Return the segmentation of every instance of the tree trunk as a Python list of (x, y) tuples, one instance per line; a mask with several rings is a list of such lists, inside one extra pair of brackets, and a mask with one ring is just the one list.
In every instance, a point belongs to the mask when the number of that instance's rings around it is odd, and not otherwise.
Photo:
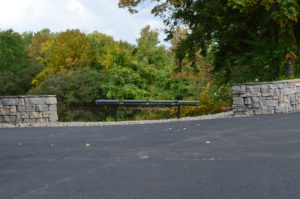
[(286, 67), (285, 75), (288, 79), (289, 78), (293, 77), (294, 73), (294, 67), (295, 63), (294, 62), (294, 58), (292, 57), (290, 57), (287, 59), (286, 60), (285, 69)]

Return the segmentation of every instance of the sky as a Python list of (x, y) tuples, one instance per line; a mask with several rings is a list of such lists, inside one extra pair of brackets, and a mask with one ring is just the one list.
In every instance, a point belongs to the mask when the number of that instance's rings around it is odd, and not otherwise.
[(53, 32), (60, 32), (69, 29), (79, 29), (85, 33), (89, 33), (96, 31), (113, 36), (115, 40), (121, 40), (136, 44), (136, 40), (139, 36), (141, 29), (147, 25), (150, 25), (154, 29), (160, 30), (160, 37), (159, 37), (163, 44), (169, 45), (162, 40), (166, 37), (162, 31), (164, 27), (162, 21), (157, 17), (150, 14), (150, 7), (145, 7), (137, 14), (130, 14), (127, 9), (122, 9), (118, 7), (118, 0), (0, 0), (0, 30), (12, 29), (17, 32), (26, 32), (31, 31), (36, 32), (48, 27)]

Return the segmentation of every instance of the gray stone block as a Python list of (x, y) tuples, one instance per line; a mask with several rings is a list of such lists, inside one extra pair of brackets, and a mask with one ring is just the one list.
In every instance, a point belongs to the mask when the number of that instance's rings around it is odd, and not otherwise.
[(232, 92), (239, 91), (240, 91), (241, 87), (239, 85), (235, 85), (233, 86), (232, 87)]
[(17, 110), (16, 106), (11, 106), (10, 109), (10, 115), (17, 115)]
[(288, 89), (289, 88), (293, 88), (297, 86), (293, 83), (291, 83), (287, 84)]
[(300, 110), (300, 104), (299, 104), (295, 105), (294, 111), (295, 109), (298, 113)]
[(249, 93), (253, 93), (254, 91), (254, 87), (252, 85), (248, 85), (246, 88), (246, 92)]
[(245, 100), (245, 104), (248, 105), (252, 104), (252, 98), (250, 97), (246, 97)]
[(263, 115), (267, 114), (270, 114), (269, 110), (265, 109), (267, 110), (261, 110), (261, 114), (265, 114)]
[(260, 98), (258, 97), (252, 97), (252, 101), (255, 102), (259, 102), (260, 100)]
[(4, 99), (0, 99), (2, 100), (0, 101), (2, 105), (7, 106), (13, 105), (17, 105), (18, 103), (18, 99), (10, 98), (2, 98)]
[(29, 113), (31, 112), (22, 112), (18, 113), (20, 118), (24, 119), (28, 119), (29, 117)]
[(283, 101), (283, 96), (281, 95), (280, 94), (278, 99), (279, 103), (282, 103)]
[(27, 104), (25, 107), (25, 111), (27, 112), (31, 112), (35, 111), (35, 105), (33, 104)]
[(278, 100), (265, 100), (264, 103), (265, 103), (267, 107), (273, 107), (278, 106)]
[(281, 89), (282, 87), (283, 89), (283, 84), (277, 84), (277, 88)]
[(9, 109), (7, 108), (2, 107), (4, 108), (0, 108), (0, 115), (4, 116), (5, 115), (9, 115)]
[(44, 123), (42, 124), (46, 123), (49, 123), (49, 119), (47, 118), (40, 118), (35, 120), (37, 121), (35, 122), (40, 123)]
[(260, 102), (254, 102), (253, 104), (252, 102), (252, 107), (255, 108), (260, 108)]
[(254, 93), (261, 93), (261, 89), (260, 85), (255, 85), (254, 88)]
[(25, 99), (23, 98), (19, 98), (19, 100), (18, 105), (23, 106), (25, 106)]
[(270, 114), (274, 114), (275, 112), (275, 107), (271, 107), (268, 109), (269, 113)]
[(275, 107), (275, 113), (287, 113), (287, 108), (286, 107), (278, 106), (280, 107)]
[(266, 93), (262, 93), (261, 96), (264, 97), (269, 97), (273, 96), (273, 94), (268, 92)]
[(241, 112), (245, 112), (245, 107), (240, 107), (235, 109), (237, 110), (235, 111)]
[(295, 100), (296, 101), (290, 101), (291, 106), (292, 105), (295, 105), (299, 103)]
[(290, 89), (290, 94), (296, 94), (297, 92), (297, 88), (295, 87), (291, 88)]
[(267, 85), (261, 85), (261, 92), (264, 93), (268, 93), (269, 90), (268, 89)]
[(47, 105), (53, 104), (57, 104), (57, 100), (56, 97), (50, 97), (45, 99), (45, 104), (49, 104)]
[(55, 104), (51, 105), (49, 105), (49, 111), (57, 111), (57, 105)]
[(268, 92), (270, 92), (271, 90), (271, 92), (276, 88), (278, 88), (272, 84), (267, 84)]
[(244, 104), (244, 101), (242, 97), (234, 97), (233, 100), (233, 104), (240, 105)]
[(17, 108), (18, 112), (25, 112), (26, 111), (26, 107), (23, 105), (18, 105)]
[(48, 105), (37, 105), (35, 106), (36, 110), (36, 111), (41, 112), (48, 111), (49, 110)]
[(242, 92), (246, 92), (246, 86), (245, 85), (241, 85), (240, 88), (240, 89)]
[(32, 124), (36, 123), (36, 119), (23, 119), (23, 123)]
[(25, 104), (26, 106), (30, 105), (28, 106), (35, 105), (41, 105), (45, 104), (45, 99), (41, 98), (25, 98)]
[(16, 121), (16, 116), (3, 116), (3, 122), (6, 123), (15, 123)]
[(280, 95), (287, 95), (291, 94), (291, 91), (289, 89), (285, 88), (286, 89), (282, 89), (280, 93)]
[(280, 94), (280, 90), (278, 89), (274, 89), (272, 93), (270, 93), (274, 96), (278, 96)]
[(252, 108), (252, 104), (247, 104), (246, 107), (247, 109), (251, 109)]
[(54, 113), (50, 115), (49, 120), (51, 122), (57, 122), (58, 118), (58, 117), (56, 113)]
[(20, 115), (17, 115), (16, 118), (16, 124), (20, 124), (23, 123), (23, 120)]
[(294, 95), (290, 95), (288, 96), (289, 100), (290, 101), (296, 101), (296, 96)]
[(53, 115), (53, 112), (49, 111), (44, 111), (46, 112), (42, 112), (44, 118), (47, 118), (45, 117), (49, 118), (52, 113)]
[(30, 118), (42, 118), (43, 116), (42, 112), (30, 112), (29, 115)]

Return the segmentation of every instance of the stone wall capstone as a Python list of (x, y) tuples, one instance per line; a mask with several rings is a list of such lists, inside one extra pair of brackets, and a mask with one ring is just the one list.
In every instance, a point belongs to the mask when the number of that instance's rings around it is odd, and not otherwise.
[(41, 96), (0, 96), (0, 123), (17, 124), (21, 124), (25, 123), (29, 124), (40, 123), (48, 123), (57, 122), (58, 118), (57, 113), (57, 100), (55, 95), (45, 95)]
[(288, 80), (272, 82), (249, 83), (241, 84), (233, 84), (232, 87), (233, 104), (232, 108), (233, 108), (234, 115), (247, 115), (270, 114), (283, 113), (300, 112), (300, 79), (296, 79), (294, 80)]

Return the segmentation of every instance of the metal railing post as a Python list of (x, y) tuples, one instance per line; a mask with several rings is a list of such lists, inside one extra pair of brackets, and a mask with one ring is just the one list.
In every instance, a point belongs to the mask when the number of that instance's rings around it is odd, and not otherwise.
[(116, 106), (115, 109), (115, 113), (114, 117), (115, 121), (118, 121), (117, 114), (118, 116), (118, 106)]

